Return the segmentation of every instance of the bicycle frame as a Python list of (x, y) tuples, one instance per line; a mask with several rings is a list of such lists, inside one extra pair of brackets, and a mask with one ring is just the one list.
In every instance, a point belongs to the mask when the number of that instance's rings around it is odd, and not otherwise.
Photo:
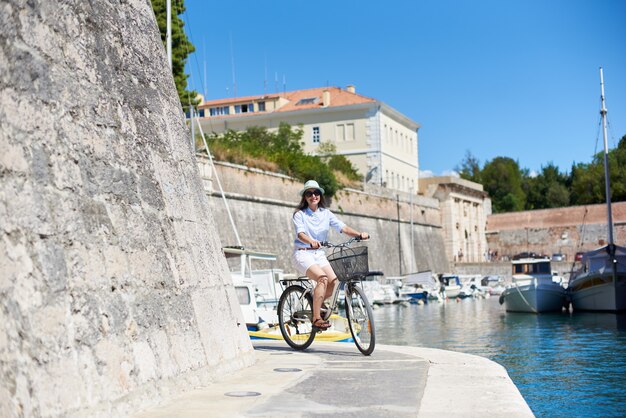
[[(344, 290), (347, 283), (361, 282), (366, 275), (356, 275), (348, 280), (339, 280), (337, 277), (337, 284), (334, 289), (333, 293), (329, 299), (331, 302), (328, 307), (331, 311), (335, 311), (338, 306), (338, 298), (340, 290)], [(295, 279), (285, 279), (281, 280), (281, 286), (283, 286), (283, 290), (291, 284), (298, 282), (307, 289), (302, 296), (304, 298), (307, 293), (313, 295), (313, 293), (315, 286), (312, 281), (308, 276), (300, 276)], [(326, 241), (322, 242), (320, 246), (327, 248), (349, 248), (352, 243), (362, 241), (359, 237), (354, 237), (342, 243), (336, 244)]]

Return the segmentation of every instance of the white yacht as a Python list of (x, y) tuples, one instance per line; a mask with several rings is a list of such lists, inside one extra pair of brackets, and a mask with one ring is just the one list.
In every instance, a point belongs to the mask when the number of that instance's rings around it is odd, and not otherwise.
[(280, 280), (286, 276), (281, 269), (254, 269), (252, 264), (262, 261), (275, 261), (277, 255), (245, 249), (241, 247), (224, 247), (223, 251), (228, 261), (233, 282), (248, 330), (256, 330), (260, 324), (275, 324), (278, 320), (276, 310), (277, 303), (282, 291)]
[(462, 284), (458, 275), (448, 275), (444, 274), (439, 276), (440, 288), (440, 292), (444, 299), (456, 299), (460, 294), (462, 288)]
[(511, 285), (507, 287), (501, 295), (499, 300), (500, 304), (504, 304), (507, 312), (519, 312), (536, 313), (560, 311), (568, 305), (567, 292), (560, 284), (553, 281), (550, 260), (546, 258), (523, 258), (511, 261), (513, 272)]
[(400, 301), (408, 301), (412, 303), (416, 303), (420, 301), (426, 303), (429, 299), (431, 300), (439, 297), (440, 285), (437, 279), (435, 279), (431, 270), (423, 271), (422, 272), (412, 273), (402, 276), (387, 278), (396, 283), (396, 290)]

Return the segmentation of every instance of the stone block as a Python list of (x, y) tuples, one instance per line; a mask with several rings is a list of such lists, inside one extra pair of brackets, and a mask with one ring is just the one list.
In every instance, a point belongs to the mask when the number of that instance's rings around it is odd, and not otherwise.
[(55, 417), (60, 416), (66, 411), (79, 409), (82, 402), (86, 396), (85, 392), (86, 387), (81, 378), (81, 374), (76, 359), (73, 355), (64, 356), (45, 365), (45, 373), (37, 374), (34, 378), (32, 384), (32, 397), (36, 403), (36, 411), (35, 415), (45, 417)]
[(155, 356), (149, 344), (145, 341), (140, 341), (132, 343), (133, 355), (133, 359), (137, 373), (138, 384), (142, 384), (154, 379), (157, 377), (157, 364)]

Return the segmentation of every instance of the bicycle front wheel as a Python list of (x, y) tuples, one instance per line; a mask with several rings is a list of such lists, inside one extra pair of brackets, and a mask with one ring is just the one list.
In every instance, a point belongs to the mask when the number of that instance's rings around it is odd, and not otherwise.
[(346, 289), (345, 297), (346, 307), (346, 313), (351, 334), (357, 347), (362, 354), (369, 355), (374, 351), (375, 343), (375, 330), (373, 318), (373, 312), (371, 306), (368, 301), (362, 288), (355, 283), (349, 283)]
[(316, 330), (313, 329), (312, 322), (312, 295), (301, 286), (297, 285), (292, 285), (285, 289), (279, 300), (278, 309), (278, 315), (280, 331), (285, 341), (293, 348), (297, 350), (303, 350), (310, 346), (315, 337)]

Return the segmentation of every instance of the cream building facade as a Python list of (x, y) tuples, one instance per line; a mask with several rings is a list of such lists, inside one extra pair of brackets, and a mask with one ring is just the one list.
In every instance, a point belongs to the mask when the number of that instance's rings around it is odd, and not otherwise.
[(491, 201), (481, 184), (451, 176), (437, 177), (422, 178), (419, 182), (421, 194), (438, 199), (440, 203), (441, 222), (444, 233), (444, 242), (449, 260), (457, 263), (468, 262), (483, 262), (487, 260), (489, 250), (485, 233), (487, 216), (491, 214)]
[(418, 134), (419, 124), (382, 102), (356, 93), (352, 85), (344, 89), (337, 87), (325, 87), (274, 94), (204, 101), (198, 106), (199, 120), (205, 133), (222, 134), (228, 130), (241, 131), (252, 126), (264, 127), (274, 131), (283, 122), (302, 129), (305, 153), (317, 154), (320, 144), (329, 142), (335, 145), (338, 153), (348, 158), (369, 183), (393, 190), (416, 193), (418, 188)]

